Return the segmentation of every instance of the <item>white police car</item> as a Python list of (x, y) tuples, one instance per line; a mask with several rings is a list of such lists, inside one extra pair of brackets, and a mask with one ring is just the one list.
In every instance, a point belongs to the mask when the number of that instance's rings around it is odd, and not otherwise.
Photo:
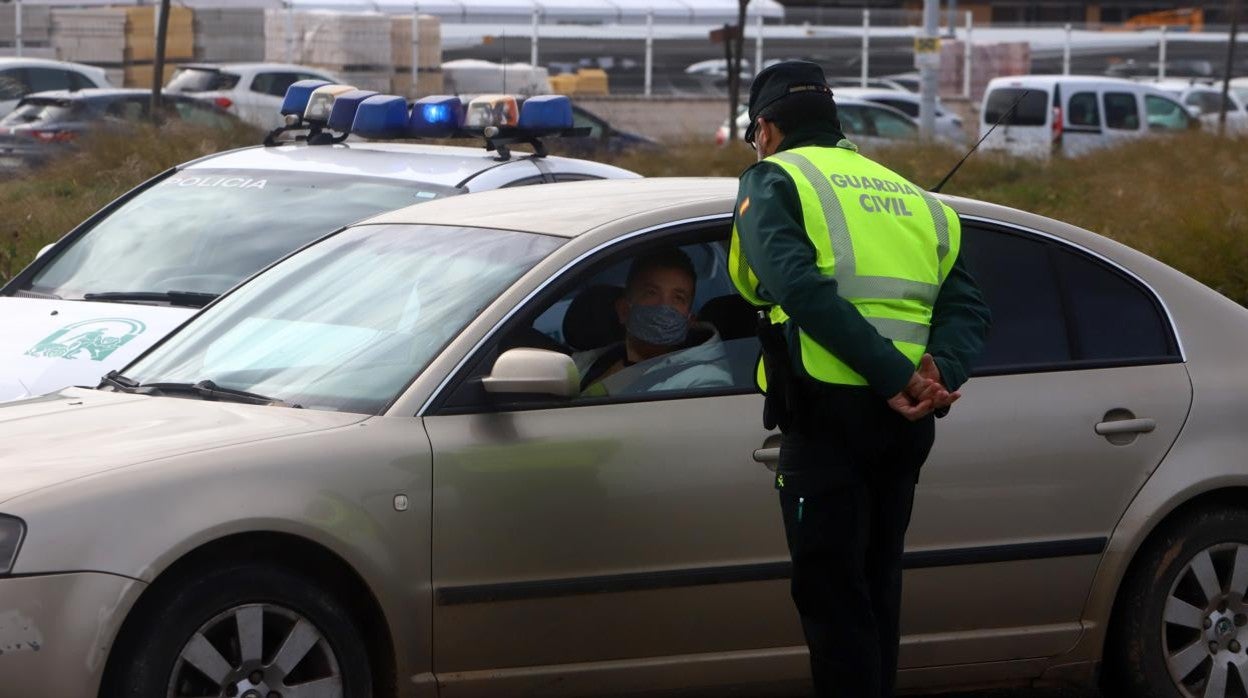
[[(571, 103), (564, 97), (535, 97), (522, 102), (507, 96), (484, 97), (465, 105), (453, 97), (427, 98), (410, 107), (403, 98), (359, 91), (321, 81), (302, 81), (292, 86), (282, 107), (289, 125), (271, 134), (265, 145), (213, 155), (170, 169), (109, 204), (50, 246), (0, 290), (0, 402), (72, 385), (95, 385), (105, 372), (123, 366), (226, 290), (285, 255), (352, 222), (415, 203), (476, 191), (550, 182), (639, 177), (626, 170), (590, 161), (545, 156), (539, 138), (571, 132)], [(465, 136), (485, 137), (488, 149), (384, 142), (345, 141), (348, 135), (363, 139)], [(515, 143), (533, 144), (535, 153), (510, 153)]]

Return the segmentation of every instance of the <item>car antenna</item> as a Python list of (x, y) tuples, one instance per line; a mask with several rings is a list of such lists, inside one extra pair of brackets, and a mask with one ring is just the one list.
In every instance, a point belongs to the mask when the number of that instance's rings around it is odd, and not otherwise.
[(1005, 119), (1011, 115), (1018, 106), (1022, 100), (1031, 90), (1024, 89), (1009, 108), (1002, 114), (993, 125), (939, 183), (929, 191), (933, 193), (939, 193), (944, 186), (960, 168), (965, 161), (976, 151), (979, 146)]

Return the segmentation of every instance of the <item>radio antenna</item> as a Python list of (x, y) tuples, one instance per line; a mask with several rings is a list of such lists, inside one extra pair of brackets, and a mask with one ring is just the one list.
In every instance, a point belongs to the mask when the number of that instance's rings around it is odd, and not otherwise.
[(988, 136), (1015, 111), (1021, 101), (1031, 90), (1024, 89), (1009, 108), (999, 117), (993, 125), (976, 143), (941, 181), (933, 188), (930, 191), (934, 193), (939, 193), (943, 187), (957, 172), (965, 161), (971, 156)]

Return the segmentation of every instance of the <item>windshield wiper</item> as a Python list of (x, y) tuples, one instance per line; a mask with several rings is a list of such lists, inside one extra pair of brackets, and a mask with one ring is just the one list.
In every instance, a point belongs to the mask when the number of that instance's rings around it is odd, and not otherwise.
[(264, 395), (220, 386), (208, 378), (195, 383), (163, 383), (159, 382), (136, 385), (135, 389), (141, 392), (147, 390), (158, 391), (159, 393), (184, 392), (196, 394), (205, 399), (244, 403), (249, 404), (295, 408), (302, 408), (302, 406)]
[(201, 308), (216, 299), (220, 294), (200, 292), (171, 290), (164, 292), (148, 292), (144, 291), (124, 292), (110, 292), (88, 293), (84, 294), (82, 299), (90, 301), (125, 302), (164, 302), (174, 306)]
[(123, 392), (133, 392), (141, 386), (138, 382), (123, 375), (116, 370), (112, 370), (103, 376), (100, 382), (97, 386), (97, 389), (108, 387), (112, 387)]

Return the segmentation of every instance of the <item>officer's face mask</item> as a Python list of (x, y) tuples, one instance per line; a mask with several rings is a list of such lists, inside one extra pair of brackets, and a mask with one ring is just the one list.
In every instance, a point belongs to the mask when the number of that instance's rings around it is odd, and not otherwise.
[(689, 317), (674, 307), (667, 305), (650, 305), (632, 304), (629, 309), (625, 324), (628, 334), (638, 340), (656, 346), (675, 346), (681, 344), (686, 340), (689, 330)]

